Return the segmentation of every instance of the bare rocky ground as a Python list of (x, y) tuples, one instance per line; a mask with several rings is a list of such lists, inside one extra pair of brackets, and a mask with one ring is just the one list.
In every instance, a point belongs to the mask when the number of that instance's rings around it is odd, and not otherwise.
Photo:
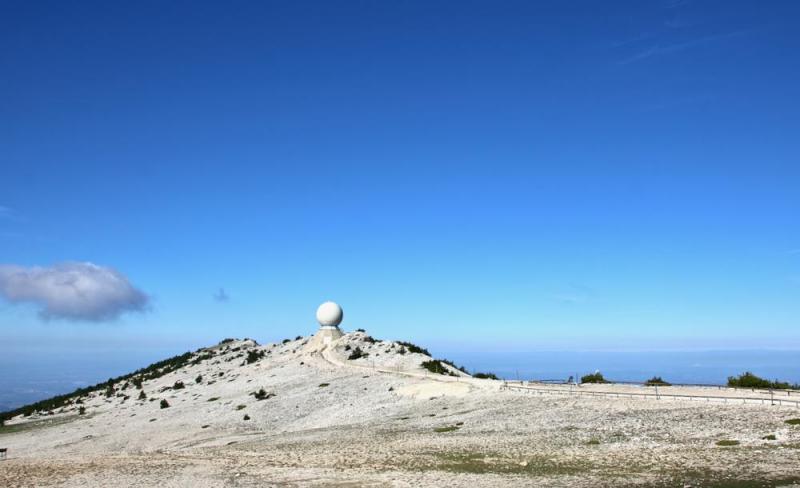
[[(157, 486), (161, 487), (272, 486), (335, 486), (340, 487), (415, 486), (579, 486), (800, 486), (800, 426), (785, 422), (800, 415), (798, 409), (768, 405), (523, 394), (502, 389), (502, 382), (473, 379), (449, 367), (454, 376), (433, 375), (418, 367), (427, 357), (392, 341), (374, 341), (363, 333), (349, 334), (324, 351), (310, 351), (306, 338), (261, 346), (250, 340), (234, 341), (196, 352), (187, 366), (143, 383), (141, 391), (129, 381), (116, 384), (109, 397), (100, 390), (58, 411), (13, 418), (0, 431), (0, 447), (9, 448), (9, 459), (0, 463), (0, 487)], [(348, 360), (357, 347), (368, 356)], [(628, 391), (630, 387), (607, 385), (604, 389)], [(248, 364), (247, 356), (263, 352), (263, 356)], [(734, 446), (719, 446), (719, 441), (738, 441)], [(263, 400), (252, 394), (264, 389)], [(173, 388), (181, 380), (185, 388)], [(162, 398), (170, 405), (161, 409)], [(143, 390), (147, 399), (137, 400)]]

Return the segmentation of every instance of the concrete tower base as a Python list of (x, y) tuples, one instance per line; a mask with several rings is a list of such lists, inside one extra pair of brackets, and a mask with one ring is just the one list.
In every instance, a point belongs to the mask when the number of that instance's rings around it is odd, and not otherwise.
[(319, 351), (340, 338), (344, 335), (338, 327), (321, 327), (318, 331), (309, 341), (306, 345), (304, 349), (307, 352), (312, 352)]

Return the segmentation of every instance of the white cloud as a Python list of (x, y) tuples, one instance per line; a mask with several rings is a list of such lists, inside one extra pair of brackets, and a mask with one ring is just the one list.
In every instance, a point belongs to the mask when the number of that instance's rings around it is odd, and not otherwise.
[(127, 312), (140, 312), (146, 310), (149, 302), (149, 297), (144, 293), (133, 286), (124, 275), (113, 269), (86, 262), (69, 262), (47, 267), (26, 267), (14, 265), (0, 265), (0, 295), (12, 303), (31, 303), (39, 307), (39, 315), (45, 319), (57, 319), (78, 320), (99, 322), (113, 320)]

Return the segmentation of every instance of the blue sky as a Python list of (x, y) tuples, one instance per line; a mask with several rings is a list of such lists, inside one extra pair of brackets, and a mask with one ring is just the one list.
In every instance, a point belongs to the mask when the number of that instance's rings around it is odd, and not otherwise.
[(5, 2), (0, 10), (0, 264), (18, 270), (85, 261), (115, 270), (148, 297), (148, 306), (127, 308), (115, 319), (86, 321), (50, 314), (37, 299), (0, 299), (0, 332), (11, 355), (33, 354), (34, 348), (196, 348), (227, 336), (251, 336), (263, 342), (315, 331), (315, 306), (330, 298), (345, 307), (344, 328), (364, 327), (377, 337), (407, 339), (448, 350), (520, 349), (800, 348), (800, 36), (795, 29), (800, 7), (796, 2), (425, 2), (88, 2)]

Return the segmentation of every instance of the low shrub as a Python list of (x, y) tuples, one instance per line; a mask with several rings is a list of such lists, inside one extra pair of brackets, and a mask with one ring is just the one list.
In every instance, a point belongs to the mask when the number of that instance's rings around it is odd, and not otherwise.
[(185, 387), (184, 383), (180, 380), (177, 380), (174, 384), (172, 388), (176, 390), (180, 389), (184, 389)]
[(446, 426), (444, 427), (438, 427), (434, 429), (435, 432), (440, 433), (452, 432), (457, 430), (460, 428), (457, 426)]
[(737, 446), (741, 443), (737, 440), (720, 440), (716, 442), (717, 447), (718, 446), (725, 447)]
[(251, 393), (258, 401), (268, 399), (275, 396), (275, 394), (273, 393), (268, 392), (262, 388), (257, 391), (252, 393)]
[(609, 383), (603, 376), (601, 372), (597, 372), (592, 374), (581, 376), (581, 383)]
[(356, 333), (357, 332), (365, 333), (366, 332), (365, 329), (361, 328), (356, 329)]
[(327, 387), (331, 384), (328, 383), (323, 383), (319, 384), (319, 386), (320, 388)]
[(736, 377), (732, 376), (728, 377), (727, 385), (730, 387), (749, 388), (774, 389), (800, 389), (800, 384), (796, 384), (792, 385), (787, 382), (782, 382), (777, 380), (771, 381), (761, 378), (748, 371)]
[(401, 341), (397, 341), (397, 343), (405, 347), (409, 352), (414, 353), (425, 354), (423, 355), (432, 356), (427, 349), (418, 346), (412, 343), (408, 342)]
[(247, 354), (246, 362), (249, 364), (253, 363), (263, 358), (265, 354), (264, 351), (249, 350)]
[(785, 420), (785, 423), (791, 425), (800, 425), (800, 418), (795, 418), (791, 419)]
[(170, 405), (166, 399), (162, 399), (160, 402), (160, 408), (162, 409), (169, 408), (170, 406)]
[(774, 434), (770, 434), (763, 437), (762, 436), (762, 440), (768, 440), (772, 441), (776, 440), (776, 436)]
[(241, 410), (246, 408), (246, 405), (240, 404), (241, 405), (237, 405), (236, 410)]
[(226, 338), (222, 340), (221, 340), (219, 344), (221, 345), (230, 343), (235, 341), (237, 339), (231, 338)]
[(86, 407), (84, 406), (80, 406), (78, 411), (79, 415), (84, 415), (86, 411)]
[(499, 379), (495, 374), (491, 373), (476, 372), (476, 373), (472, 375), (475, 378), (482, 379), (486, 379), (499, 380)]
[(360, 358), (364, 358), (369, 356), (369, 354), (362, 351), (361, 347), (356, 347), (351, 353), (348, 357), (348, 360), (355, 360)]
[(655, 376), (645, 381), (645, 386), (671, 386), (671, 383), (665, 381), (659, 376)]
[(195, 382), (198, 384), (202, 383), (203, 379), (202, 375), (198, 375), (195, 379)]
[(138, 400), (143, 400), (147, 399), (147, 396), (143, 390), (141, 390), (139, 396), (138, 395)]
[(207, 400), (209, 402), (211, 402), (219, 400), (219, 397), (212, 397)]
[(295, 337), (296, 342), (298, 340), (300, 340), (304, 337), (301, 335), (299, 335)]
[(290, 339), (286, 338), (288, 339), (284, 339), (282, 342), (282, 344), (286, 344), (290, 342)]
[(433, 373), (438, 374), (454, 376), (458, 376), (457, 375), (444, 366), (442, 361), (435, 359), (431, 359), (433, 360), (428, 360), (421, 363), (421, 366), (425, 369)]
[(587, 445), (600, 445), (600, 443), (601, 443), (599, 439), (593, 438), (594, 439), (590, 439), (587, 443)]
[(250, 416), (246, 414), (245, 414), (243, 418), (244, 421), (246, 421), (250, 420)]

